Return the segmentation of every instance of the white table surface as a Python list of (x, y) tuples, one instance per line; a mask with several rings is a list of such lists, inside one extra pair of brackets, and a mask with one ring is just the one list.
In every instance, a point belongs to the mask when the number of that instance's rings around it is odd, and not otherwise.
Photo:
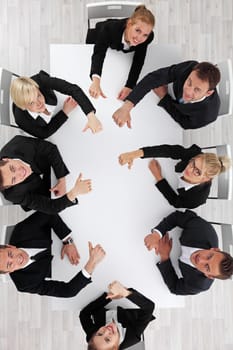
[[(172, 295), (164, 283), (158, 269), (155, 264), (159, 258), (152, 252), (148, 252), (144, 245), (144, 236), (165, 216), (174, 210), (155, 187), (153, 178), (148, 168), (148, 159), (136, 161), (131, 171), (118, 165), (118, 154), (135, 149), (139, 147), (164, 143), (175, 144), (182, 144), (182, 130), (163, 109), (156, 105), (157, 99), (154, 93), (149, 93), (134, 109), (132, 113), (132, 129), (117, 127), (112, 119), (112, 113), (123, 103), (116, 99), (117, 94), (124, 85), (131, 60), (131, 54), (125, 54), (109, 49), (105, 59), (102, 77), (102, 87), (107, 97), (92, 101), (97, 110), (97, 115), (102, 122), (104, 130), (100, 134), (93, 135), (90, 131), (82, 133), (86, 118), (79, 106), (70, 116), (68, 121), (51, 137), (51, 141), (57, 144), (65, 162), (70, 170), (70, 174), (67, 179), (68, 189), (72, 186), (79, 173), (83, 172), (83, 178), (91, 178), (93, 182), (93, 190), (90, 194), (79, 197), (79, 205), (66, 209), (60, 214), (72, 230), (74, 238), (81, 256), (80, 264), (75, 267), (70, 265), (67, 259), (60, 261), (60, 249), (61, 245), (58, 239), (54, 238), (53, 250), (55, 255), (52, 266), (53, 279), (68, 280), (83, 267), (88, 258), (88, 239), (95, 244), (100, 243), (106, 251), (106, 257), (93, 274), (93, 283), (88, 286), (75, 297), (67, 299), (59, 298), (52, 298), (52, 306), (54, 310), (65, 309), (80, 309), (103, 292), (111, 281), (119, 280), (127, 286), (136, 288), (154, 301), (158, 307), (179, 307), (184, 306), (184, 297)], [(93, 45), (50, 45), (50, 59), (51, 75), (79, 84), (87, 94), (90, 83), (89, 72)], [(174, 46), (156, 46), (150, 45), (141, 76), (157, 68), (181, 61), (180, 50)], [(163, 173), (176, 189), (177, 179), (174, 175), (174, 161), (163, 159), (161, 161)], [(176, 257), (178, 246), (175, 239), (173, 253)], [(60, 95), (59, 99), (61, 104), (65, 97)]]

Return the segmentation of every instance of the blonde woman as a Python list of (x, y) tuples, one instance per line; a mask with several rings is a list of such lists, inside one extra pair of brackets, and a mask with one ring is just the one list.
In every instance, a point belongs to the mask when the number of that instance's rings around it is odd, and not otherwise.
[[(87, 117), (87, 123), (83, 131), (90, 129), (94, 134), (102, 129), (100, 121), (95, 116), (95, 109), (88, 98), (79, 86), (58, 78), (52, 77), (47, 73), (43, 71), (41, 71), (30, 78), (26, 77), (19, 77), (14, 80), (11, 85), (10, 91), (13, 102), (13, 111), (16, 123), (21, 129), (34, 136), (43, 139), (47, 138), (57, 131), (67, 120), (70, 112), (79, 105)], [(54, 111), (57, 104), (57, 98), (54, 92), (54, 90), (69, 96), (65, 101), (61, 110), (54, 115)]]
[(87, 36), (86, 43), (90, 44), (95, 44), (92, 59), (90, 77), (93, 80), (89, 90), (90, 95), (95, 98), (98, 98), (99, 96), (106, 97), (101, 88), (101, 76), (103, 64), (107, 49), (109, 48), (126, 53), (130, 52), (134, 52), (133, 61), (125, 85), (118, 94), (118, 99), (123, 100), (126, 98), (136, 84), (144, 62), (147, 50), (147, 46), (151, 43), (154, 37), (153, 28), (155, 24), (155, 19), (152, 13), (144, 5), (140, 5), (135, 10), (130, 18), (120, 19), (110, 19), (106, 21), (97, 23), (94, 31), (89, 32)]
[(150, 147), (144, 147), (132, 152), (124, 153), (119, 156), (119, 163), (122, 165), (128, 164), (128, 167), (131, 168), (134, 160), (138, 158), (149, 158), (154, 157), (178, 159), (180, 160), (175, 167), (175, 172), (178, 173), (178, 187), (177, 191), (174, 190), (163, 176), (159, 162), (156, 160), (152, 160), (149, 164), (149, 168), (156, 180), (156, 186), (172, 206), (176, 208), (195, 208), (205, 203), (209, 194), (213, 178), (226, 170), (230, 167), (231, 160), (227, 157), (219, 157), (214, 153), (203, 153), (200, 147), (195, 144), (188, 148), (178, 145), (168, 145), (164, 144)]

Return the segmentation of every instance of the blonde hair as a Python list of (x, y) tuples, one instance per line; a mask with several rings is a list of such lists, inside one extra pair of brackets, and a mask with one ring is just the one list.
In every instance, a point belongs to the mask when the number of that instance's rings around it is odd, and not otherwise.
[(214, 153), (203, 153), (197, 156), (203, 159), (206, 169), (205, 174), (210, 178), (212, 178), (221, 173), (226, 171), (230, 168), (231, 164), (231, 160), (229, 157), (225, 156), (218, 156)]
[(141, 21), (146, 23), (154, 27), (155, 23), (155, 18), (151, 11), (147, 9), (145, 5), (140, 5), (136, 7), (133, 13), (130, 18), (130, 19), (133, 25), (136, 21), (137, 20), (141, 20)]
[(24, 110), (26, 109), (26, 107), (31, 101), (34, 98), (35, 94), (39, 88), (39, 86), (35, 81), (30, 78), (21, 76), (17, 78), (12, 81), (10, 89), (11, 98), (16, 106)]

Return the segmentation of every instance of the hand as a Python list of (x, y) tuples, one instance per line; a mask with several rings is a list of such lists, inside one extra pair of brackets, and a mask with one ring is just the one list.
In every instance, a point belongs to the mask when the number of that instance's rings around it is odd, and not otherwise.
[(113, 282), (109, 284), (108, 289), (108, 293), (106, 299), (118, 299), (126, 297), (132, 293), (118, 281), (113, 281)]
[(164, 85), (153, 89), (154, 93), (161, 99), (168, 93), (168, 86), (166, 85)]
[(85, 194), (91, 191), (92, 190), (91, 181), (90, 179), (82, 180), (82, 173), (80, 173), (79, 176), (76, 181), (74, 186), (67, 194), (67, 196), (70, 201), (74, 201), (76, 197), (80, 194)]
[(89, 129), (93, 132), (91, 133), (96, 133), (102, 130), (102, 125), (101, 123), (95, 115), (95, 113), (93, 112), (91, 112), (87, 115), (88, 121), (83, 131), (84, 132)]
[(89, 259), (87, 263), (84, 268), (90, 274), (92, 274), (96, 266), (102, 261), (106, 254), (104, 250), (100, 244), (98, 244), (94, 247), (93, 247), (91, 242), (88, 242), (89, 252)]
[(61, 178), (60, 178), (57, 183), (54, 187), (50, 188), (50, 192), (53, 192), (56, 197), (58, 196), (62, 196), (66, 194), (66, 181), (65, 177)]
[(128, 164), (128, 169), (132, 169), (131, 168), (133, 164), (134, 159), (136, 159), (142, 157), (143, 157), (144, 153), (142, 150), (138, 150), (134, 151), (121, 154), (118, 159), (119, 159), (119, 163), (122, 165)]
[(90, 84), (89, 92), (91, 97), (92, 95), (92, 97), (97, 99), (100, 96), (104, 97), (102, 98), (106, 98), (106, 97), (102, 90), (100, 86), (100, 79), (97, 77), (93, 77), (93, 81), (91, 85)]
[(149, 251), (153, 249), (155, 249), (156, 254), (158, 254), (158, 250), (159, 242), (161, 238), (161, 235), (160, 237), (159, 233), (154, 232), (149, 234), (144, 238), (144, 242), (146, 246)]
[(63, 245), (61, 252), (61, 259), (63, 259), (66, 254), (71, 264), (77, 265), (79, 263), (80, 257), (80, 256), (77, 249), (75, 244), (73, 243), (71, 244), (69, 244)]
[(170, 254), (172, 247), (172, 238), (169, 238), (169, 236), (167, 232), (160, 240), (159, 242), (158, 249), (158, 254), (160, 254), (161, 260), (161, 262), (168, 260), (170, 256)]
[(159, 181), (163, 179), (162, 173), (161, 171), (161, 167), (158, 161), (154, 159), (150, 161), (148, 166), (151, 172), (157, 181)]
[(118, 99), (124, 101), (125, 99), (129, 94), (129, 93), (133, 90), (127, 87), (124, 87), (119, 93), (117, 97)]
[(68, 97), (64, 102), (63, 107), (63, 111), (67, 116), (72, 110), (73, 112), (74, 107), (75, 109), (78, 104), (72, 97)]
[(130, 112), (134, 105), (130, 101), (126, 101), (121, 108), (118, 109), (114, 112), (113, 117), (114, 120), (116, 124), (120, 127), (124, 126), (125, 123), (127, 123), (128, 128), (131, 128), (131, 119)]

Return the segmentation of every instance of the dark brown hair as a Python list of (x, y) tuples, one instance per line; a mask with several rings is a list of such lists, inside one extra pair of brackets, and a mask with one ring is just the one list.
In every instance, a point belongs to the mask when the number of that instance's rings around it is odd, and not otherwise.
[(211, 90), (215, 89), (216, 85), (219, 83), (221, 76), (220, 72), (217, 66), (211, 63), (207, 62), (202, 62), (193, 67), (193, 71), (196, 71), (197, 73), (198, 78), (202, 80), (203, 81), (208, 81), (209, 85), (209, 90)]
[(3, 184), (3, 179), (1, 169), (1, 167), (5, 165), (7, 162), (3, 160), (0, 160), (0, 191), (2, 191), (4, 189)]
[(221, 252), (224, 256), (224, 257), (221, 261), (219, 266), (220, 270), (220, 275), (216, 276), (215, 278), (223, 280), (231, 278), (231, 277), (233, 274), (233, 257), (229, 254), (225, 252), (221, 251)]

